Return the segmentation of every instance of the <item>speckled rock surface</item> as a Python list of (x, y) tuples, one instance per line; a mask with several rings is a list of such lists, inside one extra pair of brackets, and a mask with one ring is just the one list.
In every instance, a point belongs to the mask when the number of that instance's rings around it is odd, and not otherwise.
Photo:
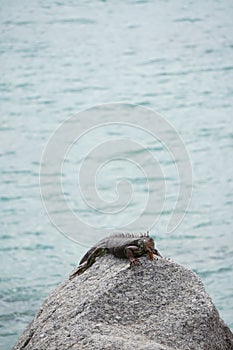
[(231, 332), (221, 319), (209, 296), (205, 291), (202, 283), (195, 273), (175, 263), (163, 259), (148, 261), (146, 257), (140, 258), (142, 264), (131, 269), (127, 261), (110, 256), (106, 256), (101, 258), (83, 274), (71, 280), (67, 280), (57, 287), (44, 303), (34, 319), (24, 332), (13, 349), (18, 350), (37, 350), (94, 349), (98, 350), (109, 349), (122, 349), (126, 350), (141, 349), (146, 350), (183, 349), (233, 350), (233, 336)]

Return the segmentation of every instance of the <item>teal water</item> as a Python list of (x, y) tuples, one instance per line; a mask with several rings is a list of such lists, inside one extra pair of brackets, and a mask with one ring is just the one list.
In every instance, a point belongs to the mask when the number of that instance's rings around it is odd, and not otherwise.
[[(165, 235), (162, 223), (157, 226), (157, 245), (163, 254), (192, 269), (200, 276), (225, 322), (233, 329), (233, 267), (232, 230), (233, 214), (232, 170), (233, 129), (232, 125), (233, 97), (232, 83), (233, 79), (233, 5), (228, 1), (185, 2), (175, 1), (92, 1), (51, 1), (47, 2), (38, 0), (33, 2), (25, 1), (0, 1), (0, 109), (1, 115), (0, 138), (0, 257), (1, 261), (0, 318), (0, 349), (9, 349), (30, 321), (44, 299), (53, 288), (67, 276), (87, 248), (76, 244), (58, 232), (47, 216), (40, 197), (39, 174), (41, 155), (49, 137), (60, 124), (79, 111), (97, 104), (118, 101), (130, 102), (151, 108), (164, 115), (182, 137), (189, 152), (193, 170), (193, 195), (185, 218), (179, 227), (169, 235)], [(175, 181), (171, 175), (170, 183), (175, 185)], [(72, 191), (68, 183), (68, 191)], [(163, 216), (169, 215), (164, 211)]]

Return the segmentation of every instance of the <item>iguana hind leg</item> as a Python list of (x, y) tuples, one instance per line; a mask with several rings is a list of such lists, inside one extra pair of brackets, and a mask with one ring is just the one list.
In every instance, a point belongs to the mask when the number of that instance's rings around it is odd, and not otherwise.
[(70, 280), (77, 276), (78, 275), (82, 274), (87, 269), (96, 261), (96, 258), (100, 257), (106, 254), (107, 253), (107, 249), (105, 248), (95, 248), (87, 258), (85, 261), (81, 260), (82, 263), (81, 263), (69, 277)]

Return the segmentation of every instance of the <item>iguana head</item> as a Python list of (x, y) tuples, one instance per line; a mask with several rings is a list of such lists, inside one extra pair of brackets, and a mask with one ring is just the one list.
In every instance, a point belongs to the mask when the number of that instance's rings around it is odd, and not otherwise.
[(147, 254), (148, 258), (148, 259), (153, 260), (154, 243), (154, 240), (150, 237), (146, 236), (148, 237), (144, 237), (140, 239), (140, 244), (143, 248)]

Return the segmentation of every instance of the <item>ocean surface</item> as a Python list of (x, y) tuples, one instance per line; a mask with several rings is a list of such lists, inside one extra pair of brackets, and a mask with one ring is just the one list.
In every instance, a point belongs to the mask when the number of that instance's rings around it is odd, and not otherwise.
[[(151, 181), (160, 189), (166, 178), (167, 190), (165, 207), (161, 211), (161, 216), (151, 233), (156, 239), (158, 249), (166, 256), (196, 272), (203, 282), (224, 321), (233, 329), (233, 246), (232, 242), (233, 210), (232, 174), (233, 132), (233, 3), (229, 1), (159, 1), (147, 0), (91, 1), (13, 1), (0, 1), (0, 207), (0, 349), (10, 349), (38, 309), (45, 298), (59, 283), (65, 279), (87, 249), (88, 223), (84, 231), (77, 227), (77, 237), (81, 244), (76, 244), (70, 235), (62, 234), (50, 220), (41, 197), (40, 170), (41, 158), (51, 136), (63, 123), (78, 113), (94, 106), (117, 102), (134, 104), (156, 111), (171, 125), (182, 140), (188, 153), (192, 170), (192, 196), (184, 218), (177, 228), (168, 234), (166, 224), (175, 200), (174, 192), (179, 182), (162, 144), (151, 146), (153, 142), (149, 137), (146, 146), (157, 158), (165, 177), (161, 177), (155, 172)], [(136, 151), (130, 148), (126, 158), (117, 162), (98, 181), (98, 190), (103, 201), (111, 203), (116, 200), (114, 176), (130, 169), (125, 178), (130, 179), (140, 203), (146, 191), (139, 174), (135, 177), (130, 176), (135, 172), (123, 161), (131, 158), (133, 163)], [(65, 187), (64, 194), (70, 201), (70, 209), (79, 214), (79, 196), (74, 195), (77, 184), (73, 178), (76, 173), (75, 158), (81, 148), (84, 155), (86, 143), (80, 141), (64, 165), (63, 183)], [(89, 138), (91, 148), (100, 142), (101, 137), (114, 140), (124, 134), (124, 140), (130, 134), (131, 139), (144, 140), (137, 128), (101, 129), (100, 135), (97, 131)], [(90, 227), (91, 236), (89, 244), (96, 241), (95, 226), (98, 222), (105, 222), (105, 216), (99, 216)], [(91, 164), (109, 162), (98, 151)], [(85, 188), (92, 188), (93, 180), (86, 171)], [(86, 120), (81, 112), (79, 120), (80, 129), (85, 129)], [(129, 205), (129, 219), (139, 207)], [(61, 206), (56, 212), (57, 216), (67, 217)], [(92, 218), (92, 210), (84, 209), (85, 217)], [(49, 184), (51, 174), (44, 174)]]

